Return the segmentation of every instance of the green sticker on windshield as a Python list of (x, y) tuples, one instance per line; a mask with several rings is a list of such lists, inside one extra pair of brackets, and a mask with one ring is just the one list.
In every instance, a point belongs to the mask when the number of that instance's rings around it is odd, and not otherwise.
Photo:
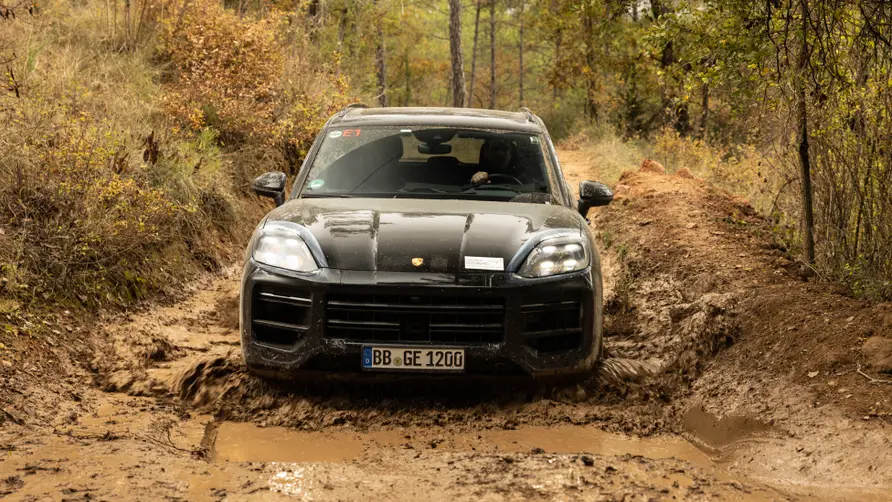
[(315, 179), (311, 181), (310, 181), (307, 186), (309, 190), (312, 190), (320, 188), (324, 185), (324, 180), (322, 179)]

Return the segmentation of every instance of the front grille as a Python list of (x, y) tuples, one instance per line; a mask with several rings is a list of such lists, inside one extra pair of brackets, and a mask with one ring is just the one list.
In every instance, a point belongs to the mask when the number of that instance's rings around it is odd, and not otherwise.
[(521, 307), (522, 323), (522, 334), (526, 345), (541, 353), (548, 353), (578, 349), (582, 341), (582, 311), (580, 299), (567, 299), (565, 300), (527, 302)]
[(348, 294), (344, 295), (328, 295), (326, 302), (326, 338), (347, 340), (359, 342), (404, 342), (408, 343), (431, 342), (464, 345), (502, 342), (504, 338), (505, 303), (503, 299), (484, 297), (462, 296), (390, 295)]
[(309, 292), (282, 291), (263, 289), (259, 289), (254, 292), (251, 311), (252, 317), (252, 328), (254, 339), (261, 343), (286, 346), (291, 346), (304, 336), (309, 328), (312, 302)]

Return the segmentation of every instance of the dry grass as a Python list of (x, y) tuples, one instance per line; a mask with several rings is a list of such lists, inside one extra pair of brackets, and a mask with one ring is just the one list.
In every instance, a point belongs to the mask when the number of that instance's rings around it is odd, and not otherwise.
[(0, 87), (0, 219), (0, 295), (23, 301), (58, 301), (89, 305), (122, 305), (175, 287), (198, 270), (214, 268), (238, 256), (258, 214), (245, 200), (250, 178), (272, 168), (295, 170), (319, 127), (329, 115), (346, 104), (348, 84), (334, 63), (311, 51), (306, 34), (288, 18), (295, 12), (271, 10), (263, 16), (239, 16), (211, 0), (134, 0), (123, 5), (97, 0), (74, 3), (52, 0), (41, 4), (35, 15), (0, 21), (0, 70), (8, 64), (9, 90)]
[(610, 185), (614, 185), (624, 171), (636, 169), (643, 159), (651, 155), (652, 148), (643, 140), (625, 140), (621, 138), (610, 128), (589, 127), (582, 129), (575, 134), (560, 142), (560, 147), (567, 150), (577, 151), (584, 156), (597, 174), (599, 180)]
[(34, 16), (0, 22), (0, 51), (17, 56), (9, 63), (21, 93), (0, 93), (0, 206), (0, 295), (30, 302), (59, 301), (75, 304), (123, 305), (173, 287), (203, 267), (213, 267), (234, 254), (219, 244), (236, 238), (247, 225), (238, 218), (240, 202), (232, 183), (230, 169), (212, 131), (194, 134), (181, 132), (160, 111), (161, 81), (165, 68), (153, 61), (154, 47), (148, 28), (128, 34), (120, 24), (113, 30), (103, 3), (93, 2), (78, 6), (61, 2), (49, 2)]

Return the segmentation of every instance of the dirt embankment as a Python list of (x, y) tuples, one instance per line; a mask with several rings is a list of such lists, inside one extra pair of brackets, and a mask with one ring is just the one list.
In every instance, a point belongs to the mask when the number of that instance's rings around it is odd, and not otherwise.
[[(766, 498), (810, 497), (883, 499), (892, 481), (892, 390), (881, 350), (892, 337), (892, 308), (856, 301), (814, 281), (773, 242), (768, 226), (747, 204), (692, 178), (638, 171), (621, 177), (615, 203), (590, 215), (602, 251), (607, 279), (607, 359), (600, 373), (578, 388), (459, 385), (374, 386), (336, 384), (307, 389), (269, 383), (247, 373), (240, 361), (235, 317), (238, 271), (194, 283), (187, 300), (106, 321), (90, 363), (47, 368), (36, 354), (17, 354), (17, 364), (4, 370), (4, 383), (17, 390), (3, 407), (13, 417), (0, 428), (0, 492), (21, 498), (44, 495), (113, 498), (146, 496), (198, 499), (265, 499), (276, 495), (330, 499), (363, 497), (470, 499)], [(573, 184), (592, 171), (574, 152), (562, 152), (565, 172)], [(50, 385), (28, 376), (63, 375)]]
[[(671, 394), (672, 430), (686, 433), (705, 446), (715, 448), (723, 462), (750, 475), (766, 479), (776, 477), (793, 484), (823, 483), (836, 487), (882, 485), (892, 479), (892, 388), (886, 354), (880, 352), (892, 338), (892, 305), (873, 305), (846, 296), (829, 285), (807, 280), (812, 274), (798, 262), (791, 260), (773, 238), (769, 226), (747, 203), (698, 180), (645, 171), (625, 174), (617, 185), (618, 199), (610, 210), (599, 213), (594, 221), (604, 248), (620, 262), (608, 324), (611, 353), (655, 362), (661, 370), (657, 382)], [(725, 420), (702, 424), (703, 412)]]

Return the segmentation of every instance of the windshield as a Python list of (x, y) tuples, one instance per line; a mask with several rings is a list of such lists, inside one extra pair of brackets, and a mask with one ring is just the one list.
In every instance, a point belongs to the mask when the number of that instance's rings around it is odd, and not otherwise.
[(371, 127), (353, 129), (341, 128), (328, 131), (313, 162), (301, 192), (303, 197), (399, 197), (458, 198), (536, 202), (550, 202), (551, 198), (547, 165), (540, 136), (528, 133), (451, 128)]

